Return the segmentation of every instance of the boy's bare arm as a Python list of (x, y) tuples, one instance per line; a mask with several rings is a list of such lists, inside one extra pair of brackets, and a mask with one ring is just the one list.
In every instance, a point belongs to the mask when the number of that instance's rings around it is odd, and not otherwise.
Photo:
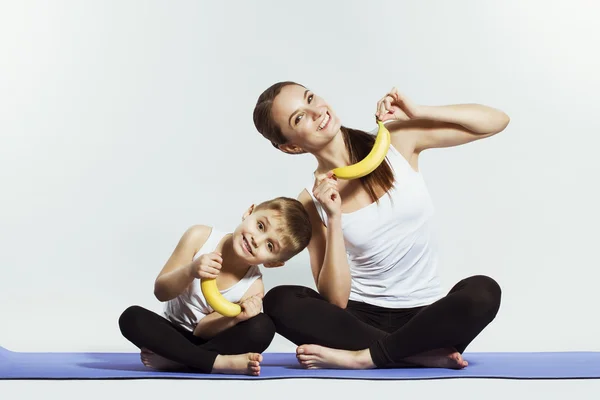
[(156, 278), (154, 288), (154, 294), (159, 301), (167, 301), (176, 297), (184, 291), (194, 279), (190, 265), (195, 254), (206, 241), (211, 231), (210, 227), (202, 225), (194, 225), (187, 230), (182, 236), (170, 257)]

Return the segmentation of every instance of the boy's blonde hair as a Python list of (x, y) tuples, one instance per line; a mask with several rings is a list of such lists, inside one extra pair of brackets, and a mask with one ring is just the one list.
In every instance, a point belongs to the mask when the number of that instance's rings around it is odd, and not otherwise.
[(299, 253), (306, 248), (310, 241), (312, 234), (312, 229), (308, 214), (301, 202), (295, 199), (286, 197), (278, 197), (273, 199), (265, 201), (255, 207), (255, 211), (264, 210), (274, 211), (280, 219), (281, 225), (280, 230), (283, 236), (281, 245), (284, 249), (284, 261), (288, 260)]

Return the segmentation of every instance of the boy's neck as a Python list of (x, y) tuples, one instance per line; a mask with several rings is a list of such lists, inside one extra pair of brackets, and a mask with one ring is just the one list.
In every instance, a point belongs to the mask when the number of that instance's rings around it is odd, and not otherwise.
[(225, 271), (229, 273), (246, 272), (251, 265), (244, 260), (237, 256), (233, 250), (233, 241), (231, 233), (227, 237), (223, 243), (222, 252), (221, 250), (223, 260), (222, 267), (222, 271)]

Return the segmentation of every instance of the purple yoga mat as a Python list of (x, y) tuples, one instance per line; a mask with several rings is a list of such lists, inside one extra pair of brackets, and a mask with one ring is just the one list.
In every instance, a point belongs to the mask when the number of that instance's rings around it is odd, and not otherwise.
[(600, 352), (493, 353), (465, 353), (464, 358), (469, 362), (469, 366), (462, 370), (451, 370), (431, 368), (409, 368), (362, 370), (307, 370), (300, 367), (293, 353), (264, 353), (260, 377), (238, 375), (206, 374), (172, 372), (157, 372), (142, 366), (138, 353), (30, 352), (13, 352), (0, 347), (0, 379), (166, 379), (241, 379), (252, 380), (302, 378), (357, 379), (376, 380), (407, 380), (430, 379), (467, 378), (538, 379), (600, 379)]

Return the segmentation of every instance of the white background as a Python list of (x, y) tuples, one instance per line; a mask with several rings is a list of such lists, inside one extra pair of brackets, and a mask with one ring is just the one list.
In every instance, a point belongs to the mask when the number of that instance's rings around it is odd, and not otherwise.
[[(212, 2), (206, 1), (0, 1), (0, 346), (19, 351), (135, 351), (118, 331), (117, 316), (132, 303), (158, 311), (162, 310), (152, 292), (154, 279), (187, 226), (199, 223), (234, 229), (248, 205), (279, 195), (296, 196), (309, 181), (316, 163), (308, 156), (288, 156), (275, 150), (253, 127), (252, 111), (259, 93), (278, 80), (297, 80), (328, 100), (347, 126), (372, 130), (376, 102), (394, 85), (420, 104), (484, 103), (504, 110), (512, 118), (507, 130), (493, 138), (456, 148), (424, 152), (420, 163), (437, 207), (436, 227), (440, 245), (440, 273), (446, 291), (459, 280), (474, 273), (493, 276), (503, 288), (502, 306), (496, 319), (467, 351), (600, 351), (597, 317), (598, 287), (599, 163), (596, 158), (600, 125), (597, 117), (600, 62), (599, 6), (593, 1), (301, 1)], [(264, 271), (267, 289), (280, 284), (301, 284), (313, 287), (306, 250), (281, 269)], [(293, 344), (277, 336), (268, 351), (294, 351)]]

